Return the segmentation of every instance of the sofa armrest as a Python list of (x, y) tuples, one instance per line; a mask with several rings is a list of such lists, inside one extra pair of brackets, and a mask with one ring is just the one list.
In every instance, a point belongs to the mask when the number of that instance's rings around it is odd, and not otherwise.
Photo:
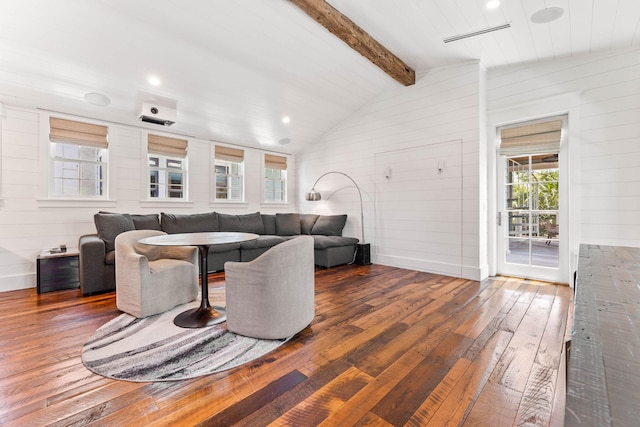
[(115, 284), (115, 279), (109, 280), (110, 273), (106, 270), (111, 266), (108, 267), (105, 262), (106, 252), (105, 242), (95, 234), (80, 236), (78, 245), (79, 257), (79, 275), (81, 291), (85, 295), (112, 289)]

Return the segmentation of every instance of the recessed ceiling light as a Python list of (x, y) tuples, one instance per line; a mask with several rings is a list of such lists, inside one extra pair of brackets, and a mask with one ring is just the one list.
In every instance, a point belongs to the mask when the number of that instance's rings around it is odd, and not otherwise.
[(552, 7), (548, 8), (544, 8), (534, 13), (531, 17), (531, 21), (538, 24), (549, 23), (558, 19), (563, 15), (564, 11), (561, 7)]
[(491, 0), (487, 2), (486, 7), (489, 9), (494, 9), (500, 6), (500, 1), (498, 0)]
[(88, 93), (84, 95), (84, 99), (89, 103), (93, 105), (100, 106), (106, 106), (110, 104), (110, 99), (106, 96), (104, 94), (98, 93), (92, 92), (94, 93)]
[(286, 145), (290, 143), (291, 141), (291, 139), (289, 138), (283, 138), (281, 139), (280, 139), (278, 143), (281, 145)]
[(156, 76), (149, 76), (148, 79), (148, 83), (154, 86), (158, 86), (161, 84), (161, 80)]
[(288, 116), (284, 116), (282, 119), (282, 123), (287, 124), (289, 124), (291, 122), (291, 118)]

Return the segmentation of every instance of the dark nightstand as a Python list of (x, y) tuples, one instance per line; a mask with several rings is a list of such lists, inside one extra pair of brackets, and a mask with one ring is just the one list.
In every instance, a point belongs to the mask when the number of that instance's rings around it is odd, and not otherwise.
[(77, 250), (69, 250), (65, 252), (55, 252), (53, 253), (49, 250), (45, 250), (37, 257), (37, 294), (66, 289), (79, 288), (79, 254)]

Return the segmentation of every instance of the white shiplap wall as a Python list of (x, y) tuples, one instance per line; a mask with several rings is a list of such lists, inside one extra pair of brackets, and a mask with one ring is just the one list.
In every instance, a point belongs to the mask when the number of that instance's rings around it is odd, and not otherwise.
[[(190, 139), (188, 157), (188, 181), (189, 201), (181, 203), (146, 201), (146, 132), (162, 134), (162, 128), (151, 130), (109, 123), (103, 123), (109, 126), (109, 200), (88, 202), (47, 200), (48, 128), (48, 112), (18, 108), (4, 104), (0, 118), (1, 169), (0, 234), (0, 291), (36, 287), (36, 258), (42, 250), (65, 244), (70, 248), (76, 247), (79, 235), (96, 232), (92, 216), (99, 210), (145, 214), (162, 212), (183, 213), (214, 211), (239, 214), (259, 211), (263, 213), (290, 212), (295, 209), (295, 159), (288, 155), (289, 193), (290, 204), (284, 205), (262, 204), (262, 170), (263, 150), (245, 148), (245, 204), (216, 204), (210, 202), (211, 163), (213, 142)], [(62, 116), (82, 121), (84, 119)]]
[(540, 63), (491, 70), (488, 74), (487, 83), (488, 110), (490, 115), (497, 111), (520, 111), (520, 118), (526, 118), (541, 112), (534, 105), (547, 104), (548, 113), (563, 112), (569, 109), (576, 112), (569, 119), (569, 131), (571, 181), (569, 185), (571, 198), (571, 265), (575, 268), (578, 244), (585, 243), (630, 246), (640, 246), (640, 49), (610, 52), (606, 54), (588, 55)]
[[(430, 236), (425, 232), (421, 241), (408, 241), (402, 249), (380, 248), (377, 237), (382, 228), (387, 232), (397, 225), (376, 209), (375, 200), (384, 195), (375, 193), (385, 189), (376, 187), (375, 158), (377, 154), (393, 151), (427, 146), (448, 141), (461, 141), (462, 165), (462, 190), (458, 211), (460, 223), (448, 231), (449, 251), (458, 254), (455, 270), (464, 277), (480, 279), (486, 270), (479, 235), (487, 229), (481, 222), (485, 215), (480, 212), (483, 205), (481, 186), (485, 185), (480, 177), (486, 167), (480, 148), (482, 106), (480, 90), (484, 72), (477, 62), (428, 71), (414, 86), (397, 88), (374, 99), (366, 106), (329, 133), (316, 144), (297, 157), (298, 167), (300, 210), (304, 212), (325, 213), (346, 213), (350, 216), (343, 234), (360, 237), (359, 201), (355, 189), (345, 178), (331, 174), (319, 182), (316, 188), (329, 198), (319, 202), (305, 202), (304, 196), (317, 177), (328, 170), (337, 170), (348, 174), (356, 180), (363, 190), (366, 241), (372, 244), (372, 262), (424, 270), (426, 265), (435, 265), (443, 262), (435, 252), (432, 257), (424, 250), (424, 246), (437, 246), (442, 238), (441, 234)], [(415, 203), (428, 210), (431, 201), (420, 197), (422, 186), (415, 179), (409, 185), (406, 191), (415, 193)], [(428, 231), (430, 218), (425, 217), (418, 227)], [(377, 253), (384, 253), (383, 259), (378, 257)]]

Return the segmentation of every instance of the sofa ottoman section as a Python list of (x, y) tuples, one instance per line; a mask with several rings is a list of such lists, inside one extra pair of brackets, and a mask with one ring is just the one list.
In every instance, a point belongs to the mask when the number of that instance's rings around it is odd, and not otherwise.
[(337, 265), (352, 263), (355, 257), (356, 245), (359, 241), (357, 238), (338, 236), (312, 235), (314, 242), (314, 250), (315, 264), (326, 268), (330, 268)]

